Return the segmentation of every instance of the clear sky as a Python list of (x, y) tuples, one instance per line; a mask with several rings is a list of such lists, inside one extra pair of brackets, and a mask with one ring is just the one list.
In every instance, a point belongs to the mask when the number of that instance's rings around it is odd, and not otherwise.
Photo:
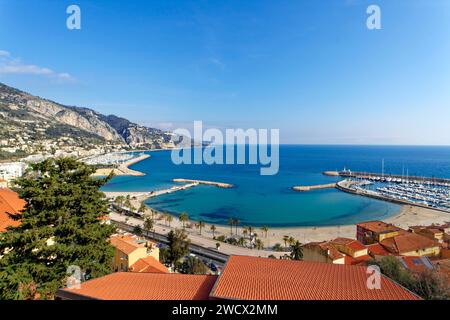
[[(103, 113), (119, 115), (142, 124), (169, 129), (185, 126), (195, 120), (202, 120), (207, 126), (251, 128), (280, 128), (281, 143), (374, 144), (450, 144), (450, 0), (305, 0), (254, 0), (194, 1), (30, 0), (0, 0), (0, 81), (31, 93), (66, 104), (90, 107)], [(377, 4), (381, 9), (382, 30), (369, 30), (366, 26), (366, 10), (369, 4)], [(75, 3), (81, 7), (81, 30), (67, 30), (66, 25), (66, 7)]]

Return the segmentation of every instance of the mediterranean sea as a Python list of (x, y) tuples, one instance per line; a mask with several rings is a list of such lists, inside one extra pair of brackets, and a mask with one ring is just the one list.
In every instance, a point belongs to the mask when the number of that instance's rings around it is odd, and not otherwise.
[(146, 175), (129, 177), (121, 176), (114, 177), (102, 190), (107, 191), (126, 191), (135, 192), (165, 189), (178, 184), (171, 181), (175, 178), (215, 181), (233, 184), (234, 188), (226, 189), (204, 185), (148, 199), (145, 204), (158, 210), (177, 215), (186, 211), (191, 219), (217, 224), (226, 224), (230, 216), (239, 220), (241, 225), (280, 227), (341, 225), (356, 223), (360, 221), (386, 218), (398, 213), (400, 206), (390, 203), (345, 193), (335, 189), (326, 189), (303, 192), (291, 191), (293, 186), (331, 183), (341, 178), (322, 175), (322, 171), (349, 169), (353, 171), (381, 172), (383, 158), (385, 173), (402, 174), (408, 172), (409, 176), (450, 177), (450, 147), (414, 146), (343, 146), (321, 145), (280, 145), (280, 167), (277, 176), (260, 176), (260, 165), (202, 165), (173, 164), (171, 160), (171, 151), (156, 151), (148, 152), (151, 157), (133, 165), (129, 168), (146, 173)]

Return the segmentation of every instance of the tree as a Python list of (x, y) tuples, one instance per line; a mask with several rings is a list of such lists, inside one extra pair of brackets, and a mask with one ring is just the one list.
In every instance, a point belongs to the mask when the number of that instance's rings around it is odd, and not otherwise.
[(238, 219), (234, 219), (234, 223), (236, 228), (235, 227), (236, 233), (237, 236), (238, 234), (238, 227), (240, 223), (240, 220)]
[(180, 269), (181, 273), (188, 274), (207, 274), (208, 270), (207, 266), (199, 259), (195, 257), (189, 257), (181, 264)]
[(244, 247), (246, 243), (246, 239), (244, 237), (240, 237), (238, 241), (238, 245), (242, 246)]
[(189, 218), (187, 213), (183, 212), (184, 213), (181, 213), (179, 217), (179, 221), (182, 222), (183, 231), (185, 228), (185, 224), (188, 220)]
[[(144, 220), (144, 225), (143, 223), (144, 231), (145, 229), (147, 235), (153, 229), (154, 231), (154, 220), (150, 217), (146, 217)], [(153, 237), (154, 239), (154, 236)]]
[(120, 195), (116, 197), (114, 201), (116, 205), (119, 205), (117, 206), (122, 207), (124, 205), (125, 197), (122, 195)]
[(216, 244), (216, 250), (220, 250), (220, 247), (221, 245), (218, 241)]
[(202, 228), (206, 225), (205, 224), (203, 221), (199, 221), (197, 225), (199, 229), (200, 234), (200, 236), (202, 232)]
[(245, 238), (248, 234), (248, 227), (244, 227), (243, 230), (243, 234)]
[(284, 237), (283, 235), (283, 239), (285, 247), (286, 249), (287, 247), (287, 243), (289, 239), (289, 236), (285, 235)]
[[(115, 231), (114, 226), (100, 223), (100, 219), (107, 211), (108, 203), (100, 189), (113, 175), (100, 179), (92, 178), (95, 168), (70, 158), (47, 159), (40, 163), (30, 165), (30, 169), (16, 183), (20, 197), (26, 201), (25, 208), (20, 217), (21, 225), (11, 229), (0, 235), (0, 252), (4, 252), (6, 248), (13, 248), (0, 259), (0, 299), (51, 299), (55, 297), (56, 290), (64, 286), (68, 276), (67, 272), (68, 266), (79, 266), (85, 278), (95, 278), (110, 273), (114, 249), (109, 242), (109, 238)], [(48, 245), (48, 240), (53, 240), (53, 245)]]
[(276, 243), (273, 247), (273, 250), (279, 252), (283, 251), (283, 249), (280, 243)]
[(291, 246), (292, 250), (290, 256), (292, 260), (302, 260), (303, 258), (303, 251), (302, 244), (297, 240), (293, 242)]
[(264, 245), (262, 241), (260, 239), (256, 239), (255, 244), (257, 249), (260, 250), (264, 249)]
[(189, 249), (190, 241), (187, 235), (184, 230), (175, 229), (177, 230), (171, 230), (168, 234), (168, 253), (167, 260), (172, 266), (176, 266), (179, 260), (183, 257), (189, 253)]
[(263, 226), (262, 228), (261, 226), (261, 230), (265, 233), (265, 238), (267, 238), (269, 228), (267, 227), (269, 226)]
[(435, 271), (427, 269), (415, 275), (414, 280), (414, 284), (411, 291), (413, 291), (423, 298), (427, 300), (446, 300), (450, 299), (450, 288), (447, 279), (442, 275)]
[(215, 225), (211, 225), (210, 227), (210, 231), (211, 230), (213, 234), (213, 238), (215, 238), (216, 225), (215, 227)]
[(288, 243), (291, 248), (296, 242), (296, 241), (292, 236), (288, 238)]
[(233, 235), (233, 229), (232, 229), (234, 224), (234, 220), (233, 218), (229, 218), (228, 221), (229, 226), (230, 224), (230, 234)]
[(173, 222), (173, 216), (169, 214), (168, 213), (166, 219), (169, 225), (170, 228), (171, 225), (172, 220)]
[(138, 225), (134, 227), (133, 232), (135, 235), (140, 236), (142, 235), (142, 228)]
[(144, 214), (147, 208), (147, 207), (144, 202), (143, 200), (140, 204), (140, 206), (138, 210), (138, 212)]

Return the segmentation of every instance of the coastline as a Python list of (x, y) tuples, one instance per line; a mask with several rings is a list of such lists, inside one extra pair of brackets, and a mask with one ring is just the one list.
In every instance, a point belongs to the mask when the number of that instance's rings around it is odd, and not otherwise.
[[(351, 225), (318, 226), (278, 227), (269, 228), (267, 237), (260, 227), (252, 227), (260, 237), (266, 247), (271, 246), (277, 243), (284, 244), (283, 239), (284, 236), (292, 237), (303, 243), (329, 240), (339, 237), (356, 238), (356, 225)], [(409, 205), (402, 205), (398, 213), (390, 217), (382, 220), (384, 221), (406, 229), (410, 226), (417, 225), (423, 225), (440, 224), (450, 221), (450, 214), (436, 210)], [(107, 197), (115, 197), (119, 195), (130, 195), (133, 206), (137, 208), (141, 202), (152, 196), (157, 196), (156, 191), (153, 194), (149, 192), (104, 192)], [(214, 224), (216, 228), (215, 234), (230, 236), (230, 226)], [(212, 241), (212, 234), (210, 230), (212, 223), (206, 223), (201, 237)], [(173, 228), (181, 228), (182, 226), (178, 219), (174, 216), (171, 226)], [(238, 233), (242, 234), (243, 225), (238, 227)], [(197, 221), (191, 220), (188, 222), (195, 225)], [(145, 214), (150, 214), (150, 208), (147, 208)], [(198, 231), (194, 228), (192, 231), (198, 236)], [(157, 222), (164, 225), (164, 220)]]
[(150, 157), (150, 155), (146, 154), (145, 154), (138, 157), (132, 159), (121, 164), (116, 168), (111, 167), (107, 168), (101, 168), (97, 169), (95, 173), (91, 176), (97, 177), (102, 176), (107, 176), (112, 172), (117, 176), (145, 176), (146, 174), (142, 172), (130, 169), (129, 166), (130, 166), (146, 159)]

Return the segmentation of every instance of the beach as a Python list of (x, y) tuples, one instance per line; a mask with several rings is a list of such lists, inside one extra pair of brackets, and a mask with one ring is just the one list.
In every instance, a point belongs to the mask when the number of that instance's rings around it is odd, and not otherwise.
[[(270, 247), (278, 243), (284, 246), (283, 236), (289, 236), (304, 243), (329, 240), (339, 237), (356, 238), (356, 225), (341, 225), (339, 226), (301, 227), (269, 228), (267, 235), (258, 227), (252, 228), (263, 242), (265, 247)], [(410, 226), (417, 225), (422, 225), (441, 224), (450, 221), (450, 214), (441, 211), (420, 207), (408, 205), (402, 205), (398, 214), (383, 220), (384, 221), (406, 229)], [(151, 196), (151, 193), (135, 192), (105, 192), (107, 197), (115, 197), (119, 195), (130, 196), (132, 205), (136, 208), (140, 207), (140, 202)], [(212, 237), (212, 233), (210, 230), (211, 224), (205, 223), (201, 236), (196, 228), (188, 228), (187, 230), (191, 235), (195, 235), (197, 242), (202, 242), (202, 237), (204, 240), (204, 245), (211, 245)], [(163, 219), (156, 221), (159, 226), (164, 228), (165, 233), (174, 228), (181, 228), (183, 224), (174, 216), (170, 229)], [(221, 235), (230, 236), (230, 226), (222, 225), (215, 225), (216, 229), (215, 233), (216, 237)], [(243, 226), (238, 226), (238, 235), (242, 235)], [(273, 254), (273, 252), (267, 251), (263, 251), (266, 255)], [(189, 221), (192, 225), (196, 225), (196, 221)], [(150, 209), (147, 209), (146, 214), (150, 214)], [(237, 230), (233, 226), (233, 234)], [(250, 252), (254, 250), (242, 248)]]

